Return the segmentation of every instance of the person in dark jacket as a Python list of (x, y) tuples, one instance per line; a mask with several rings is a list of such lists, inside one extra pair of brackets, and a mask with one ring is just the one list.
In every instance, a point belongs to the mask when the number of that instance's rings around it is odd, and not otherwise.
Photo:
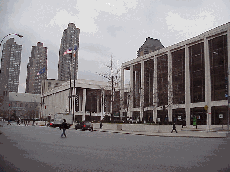
[(174, 122), (173, 124), (173, 128), (171, 132), (172, 133), (174, 129), (176, 132), (177, 133), (176, 127)]
[(61, 125), (60, 130), (63, 129), (63, 134), (62, 132), (61, 137), (64, 135), (66, 138), (66, 136), (65, 132), (67, 128), (67, 124), (65, 119), (63, 119), (63, 123)]
[(102, 125), (103, 127), (102, 122), (102, 121), (100, 121), (100, 129), (102, 129)]

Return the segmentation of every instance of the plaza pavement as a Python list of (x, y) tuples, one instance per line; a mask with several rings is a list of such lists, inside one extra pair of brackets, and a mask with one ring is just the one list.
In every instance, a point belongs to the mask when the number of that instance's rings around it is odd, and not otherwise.
[[(170, 137), (184, 137), (203, 138), (223, 138), (230, 137), (230, 132), (229, 134), (226, 130), (222, 130), (218, 131), (214, 130), (207, 131), (204, 129), (186, 128), (188, 127), (181, 128), (177, 127), (177, 134), (174, 130), (171, 134), (172, 127), (167, 131), (153, 131), (155, 132), (149, 131), (138, 131), (138, 128), (136, 131), (128, 130), (120, 130), (113, 127), (109, 128), (110, 127), (102, 127), (100, 130), (99, 123), (93, 123), (93, 125), (94, 131), (103, 132), (115, 133), (124, 134), (148, 136)], [(44, 121), (36, 121), (35, 123), (35, 127), (45, 126), (45, 125)], [(71, 126), (70, 130), (75, 130), (74, 126)], [(143, 125), (146, 129), (146, 125), (144, 124), (138, 124), (140, 126)], [(31, 123), (30, 121), (29, 126), (32, 126), (32, 122)], [(104, 122), (103, 126), (106, 124)], [(133, 124), (133, 125), (137, 125), (137, 124)], [(25, 125), (23, 124), (22, 124), (23, 126)], [(109, 126), (111, 125), (106, 125)]]

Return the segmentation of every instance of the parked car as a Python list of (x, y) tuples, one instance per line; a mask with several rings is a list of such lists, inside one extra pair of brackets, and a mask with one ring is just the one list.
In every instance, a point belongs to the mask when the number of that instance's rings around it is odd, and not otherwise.
[(93, 131), (93, 126), (91, 122), (87, 121), (82, 121), (84, 122), (78, 122), (75, 126), (76, 131), (77, 129), (81, 129), (83, 131), (87, 130), (92, 131)]
[(49, 127), (53, 127), (53, 122), (48, 122), (47, 125)]
[(137, 123), (139, 122), (135, 119), (131, 119), (133, 118), (131, 117), (127, 119), (127, 122), (130, 123), (135, 124), (133, 123)]

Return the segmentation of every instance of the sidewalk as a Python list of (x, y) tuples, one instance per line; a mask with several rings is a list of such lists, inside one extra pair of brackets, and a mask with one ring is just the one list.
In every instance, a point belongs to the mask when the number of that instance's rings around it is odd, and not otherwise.
[[(184, 137), (201, 138), (226, 138), (227, 136), (227, 132), (211, 132), (213, 131), (208, 132), (200, 129), (195, 130), (197, 129), (185, 128), (183, 129), (177, 133), (175, 131), (172, 133), (171, 134), (171, 130), (168, 132), (156, 132), (138, 131), (118, 130), (114, 129), (103, 129), (103, 126), (101, 130), (99, 126), (100, 125), (94, 125), (94, 131), (103, 132), (115, 133), (124, 134), (136, 135), (151, 136), (168, 137)], [(70, 130), (75, 130), (74, 126), (71, 126)]]
[(199, 131), (193, 132), (195, 131), (178, 131), (178, 133), (175, 132), (175, 130), (172, 134), (169, 130), (169, 132), (162, 132), (156, 133), (158, 132), (153, 133), (149, 132), (127, 131), (119, 130), (121, 131), (115, 130), (106, 130), (98, 128), (95, 128), (94, 131), (104, 132), (117, 133), (125, 134), (138, 135), (152, 136), (167, 137), (185, 137), (202, 138), (226, 138), (227, 136), (226, 132), (213, 132)]

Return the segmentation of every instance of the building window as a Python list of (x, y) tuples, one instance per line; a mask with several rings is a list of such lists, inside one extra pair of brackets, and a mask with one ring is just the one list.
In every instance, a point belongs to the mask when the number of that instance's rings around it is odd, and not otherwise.
[(152, 106), (153, 104), (153, 83), (154, 67), (154, 62), (152, 58), (151, 60), (145, 61), (144, 64), (144, 85), (145, 83), (144, 88), (145, 88), (144, 91), (144, 99), (145, 107)]
[(172, 77), (173, 95), (173, 104), (184, 104), (185, 102), (185, 49), (181, 49), (181, 50), (176, 51), (172, 53)]
[(166, 55), (164, 55), (157, 58), (157, 84), (158, 106), (167, 105), (168, 103), (168, 56)]
[(191, 103), (200, 102), (204, 102), (205, 100), (205, 73), (204, 54), (204, 44), (203, 42), (191, 46), (190, 48), (189, 46), (189, 57), (190, 65), (189, 63), (190, 73), (190, 87), (191, 99)]
[(227, 71), (228, 67), (227, 42), (227, 35), (224, 35), (210, 40), (208, 41), (209, 45), (209, 52), (210, 66), (211, 86), (211, 100), (214, 101), (223, 100), (227, 98), (228, 96), (228, 92), (227, 88), (228, 80)]

